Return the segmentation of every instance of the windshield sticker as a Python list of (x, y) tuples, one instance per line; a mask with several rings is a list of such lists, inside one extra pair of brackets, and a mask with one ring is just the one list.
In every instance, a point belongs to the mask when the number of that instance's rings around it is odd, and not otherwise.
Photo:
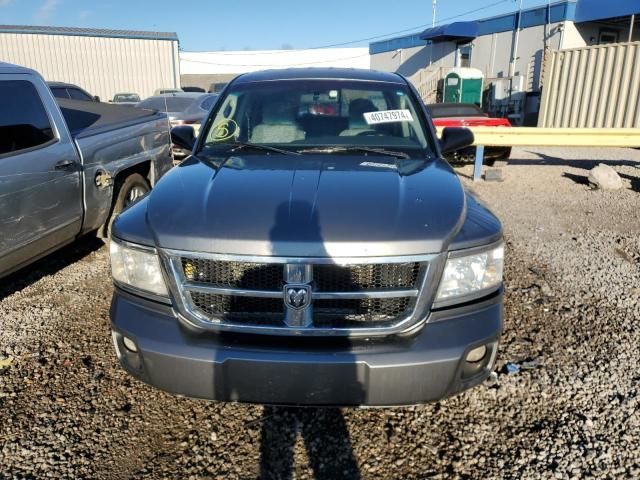
[(240, 129), (237, 123), (234, 120), (228, 119), (220, 122), (213, 127), (212, 131), (213, 141), (217, 142), (221, 142), (238, 135), (240, 133)]
[(363, 115), (368, 125), (373, 125), (377, 124), (401, 122), (413, 122), (413, 118), (411, 112), (405, 109), (403, 110), (392, 110), (364, 113)]

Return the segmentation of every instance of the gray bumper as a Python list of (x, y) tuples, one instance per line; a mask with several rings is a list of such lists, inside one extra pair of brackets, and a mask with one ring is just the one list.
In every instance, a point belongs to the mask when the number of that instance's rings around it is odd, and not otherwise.
[[(368, 341), (359, 339), (271, 337), (256, 335), (193, 333), (177, 321), (170, 307), (143, 300), (120, 291), (115, 292), (111, 310), (112, 326), (120, 363), (130, 373), (141, 380), (163, 390), (189, 397), (213, 400), (285, 405), (384, 406), (416, 404), (439, 400), (482, 382), (492, 370), (502, 326), (502, 294), (477, 305), (433, 314), (429, 322), (417, 333), (409, 337), (387, 337)], [(488, 345), (486, 360), (470, 371), (464, 357), (468, 351), (480, 345)], [(137, 353), (132, 352), (123, 346), (123, 335), (135, 341)]]

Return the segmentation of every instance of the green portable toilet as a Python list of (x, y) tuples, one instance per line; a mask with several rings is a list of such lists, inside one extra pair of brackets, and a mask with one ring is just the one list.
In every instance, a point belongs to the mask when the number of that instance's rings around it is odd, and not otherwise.
[(481, 71), (473, 68), (452, 68), (446, 75), (444, 79), (443, 98), (443, 103), (469, 103), (481, 106), (484, 79)]

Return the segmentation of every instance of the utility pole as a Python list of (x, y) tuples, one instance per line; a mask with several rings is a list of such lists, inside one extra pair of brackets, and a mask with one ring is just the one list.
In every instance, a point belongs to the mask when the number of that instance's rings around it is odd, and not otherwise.
[(432, 0), (432, 8), (433, 12), (432, 19), (432, 27), (435, 27), (436, 19), (437, 1), (438, 0)]
[(523, 0), (519, 0), (519, 7), (517, 15), (517, 22), (513, 47), (513, 51), (509, 69), (509, 76), (513, 78), (515, 71), (517, 56), (519, 39), (521, 23), (521, 16), (522, 12)]

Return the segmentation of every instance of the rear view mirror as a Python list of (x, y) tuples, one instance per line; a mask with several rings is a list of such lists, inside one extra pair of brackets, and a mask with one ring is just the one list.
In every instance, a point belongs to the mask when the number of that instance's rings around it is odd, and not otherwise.
[(443, 154), (451, 153), (466, 147), (471, 146), (474, 142), (474, 136), (470, 129), (458, 127), (448, 127), (443, 129), (442, 135), (440, 141), (440, 147)]
[(96, 96), (93, 97), (94, 101), (96, 102), (100, 102), (100, 97), (96, 95)]
[(171, 139), (172, 143), (181, 148), (190, 151), (192, 151), (196, 138), (194, 129), (192, 126), (184, 125), (179, 126), (171, 128)]

